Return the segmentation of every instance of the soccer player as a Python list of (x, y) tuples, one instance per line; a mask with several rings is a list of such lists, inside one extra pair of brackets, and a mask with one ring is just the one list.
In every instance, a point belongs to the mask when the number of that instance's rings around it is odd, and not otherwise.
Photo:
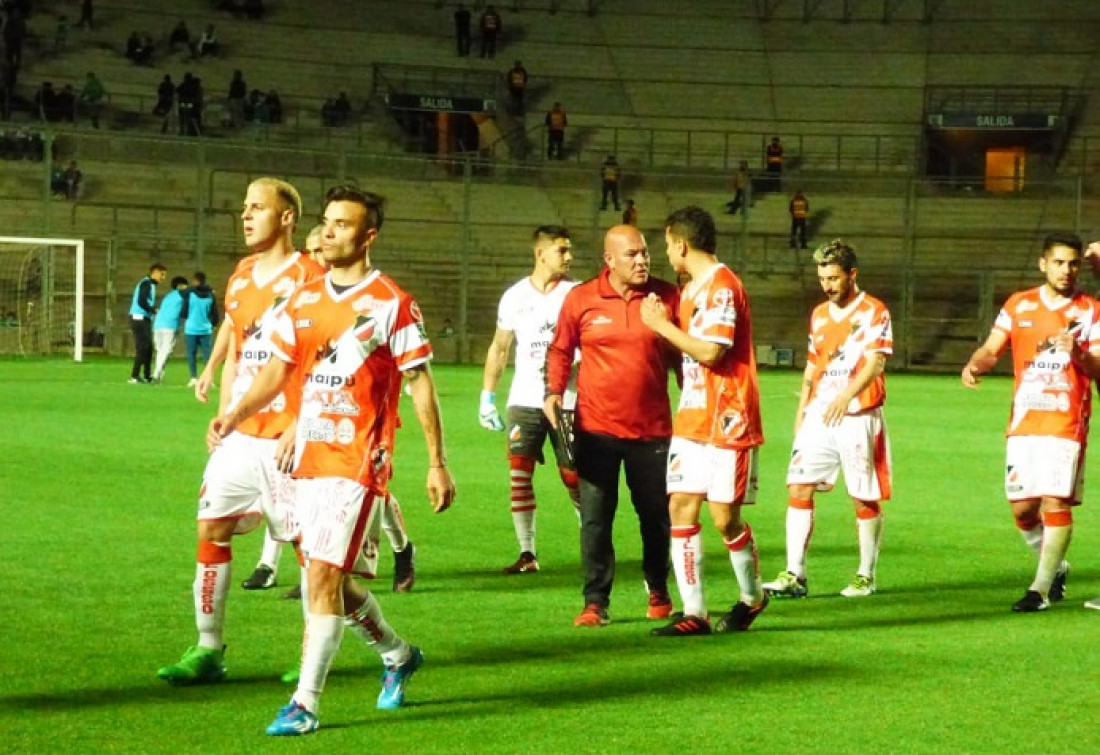
[(690, 279), (680, 294), (679, 327), (670, 320), (664, 304), (656, 294), (648, 295), (641, 308), (642, 322), (683, 354), (683, 385), (667, 461), (672, 563), (684, 608), (682, 617), (651, 632), (658, 636), (706, 635), (712, 632), (703, 592), (703, 546), (699, 518), (703, 500), (708, 501), (712, 520), (723, 538), (740, 591), (739, 601), (714, 624), (713, 632), (746, 631), (767, 605), (767, 597), (761, 587), (756, 546), (750, 525), (742, 520), (741, 507), (755, 502), (757, 487), (757, 449), (763, 442), (749, 302), (738, 275), (716, 259), (716, 228), (712, 215), (692, 205), (674, 212), (666, 219), (665, 239), (669, 263), (678, 275)]
[(619, 225), (605, 233), (603, 270), (597, 277), (576, 286), (567, 294), (547, 354), (544, 411), (555, 429), (578, 349), (575, 457), (580, 490), (581, 554), (584, 570), (584, 608), (574, 621), (576, 627), (602, 627), (609, 623), (608, 609), (615, 572), (613, 525), (618, 504), (620, 469), (624, 469), (642, 540), (642, 566), (649, 600), (647, 616), (653, 619), (668, 618), (673, 608), (667, 589), (669, 569), (669, 518), (664, 469), (672, 428), (667, 375), (676, 369), (678, 355), (640, 321), (640, 306), (648, 294), (655, 292), (672, 312), (678, 308), (678, 290), (673, 284), (650, 276), (650, 257), (644, 236), (635, 227)]
[(370, 250), (383, 220), (382, 198), (352, 187), (336, 186), (326, 194), (323, 250), (329, 269), (325, 276), (305, 284), (293, 295), (279, 319), (272, 345), (274, 357), (259, 374), (246, 395), (227, 413), (211, 421), (207, 443), (224, 446), (237, 426), (292, 386), (300, 385), (301, 405), (295, 450), (297, 487), (296, 512), (300, 524), (302, 549), (308, 557), (308, 610), (299, 683), (294, 695), (266, 730), (273, 736), (308, 734), (319, 727), (317, 715), (322, 688), (346, 626), (371, 645), (387, 666), (376, 707), (390, 710), (403, 704), (406, 682), (424, 661), (420, 650), (399, 637), (384, 619), (375, 597), (352, 580), (352, 575), (373, 576), (376, 568), (379, 515), (390, 477), (392, 458), (390, 423), (400, 395), (400, 374), (408, 379), (428, 450), (427, 492), (436, 513), (449, 508), (456, 489), (447, 469), (438, 400), (429, 368), (431, 350), (416, 301), (371, 265)]
[(577, 283), (567, 277), (573, 257), (569, 233), (564, 227), (548, 225), (537, 228), (533, 235), (534, 268), (531, 274), (508, 289), (499, 301), (496, 331), (485, 361), (479, 413), (480, 425), (495, 432), (506, 429), (495, 405), (495, 391), (507, 362), (512, 344), (516, 344), (515, 370), (507, 400), (508, 456), (511, 483), (510, 494), (512, 519), (520, 551), (519, 559), (502, 570), (507, 574), (535, 573), (540, 569), (536, 555), (536, 499), (532, 481), (535, 465), (544, 462), (543, 449), (549, 433), (560, 476), (576, 507), (579, 501), (577, 476), (557, 433), (551, 433), (549, 422), (542, 410), (545, 389), (544, 368), (547, 348), (553, 337), (562, 303), (566, 295)]
[[(296, 535), (292, 509), (292, 481), (283, 473), (293, 449), (290, 437), (283, 437), (295, 417), (294, 393), (276, 395), (221, 443), (209, 458), (199, 494), (197, 567), (193, 591), (198, 640), (178, 662), (160, 669), (157, 676), (176, 686), (220, 681), (225, 675), (223, 638), (226, 602), (230, 585), (233, 535), (253, 530), (263, 517), (276, 540), (292, 540)], [(276, 319), (290, 294), (302, 283), (323, 273), (308, 257), (295, 251), (291, 237), (301, 212), (301, 200), (294, 186), (273, 178), (259, 178), (248, 186), (241, 217), (245, 242), (252, 254), (240, 262), (228, 282), (224, 300), (226, 321), (230, 326), (228, 357), (222, 375), (219, 415), (239, 403), (272, 353), (271, 339)]]
[(1041, 286), (1012, 294), (1004, 304), (985, 343), (975, 351), (961, 373), (966, 388), (977, 388), (980, 376), (992, 370), (1005, 348), (1011, 346), (1015, 379), (1014, 396), (1006, 443), (1005, 490), (1015, 521), (1027, 545), (1038, 555), (1038, 567), (1032, 584), (1011, 609), (1016, 612), (1038, 612), (1063, 599), (1069, 566), (1065, 559), (1073, 529), (1073, 507), (1081, 502), (1084, 478), (1086, 441), (1091, 410), (1091, 383), (1100, 378), (1100, 302), (1076, 289), (1084, 245), (1078, 236), (1066, 232), (1047, 235), (1037, 264), (1045, 279)]
[(787, 568), (763, 587), (771, 596), (804, 597), (808, 594), (805, 561), (814, 522), (814, 492), (831, 490), (841, 470), (856, 510), (860, 561), (854, 580), (840, 592), (845, 597), (868, 597), (876, 591), (876, 569), (883, 529), (881, 502), (891, 497), (891, 465), (889, 443), (881, 409), (885, 399), (884, 363), (893, 350), (890, 313), (882, 302), (859, 289), (857, 252), (839, 238), (816, 249), (813, 256), (827, 301), (815, 307), (811, 317), (807, 359), (795, 422), (795, 437), (787, 474), (788, 504), (786, 519)]

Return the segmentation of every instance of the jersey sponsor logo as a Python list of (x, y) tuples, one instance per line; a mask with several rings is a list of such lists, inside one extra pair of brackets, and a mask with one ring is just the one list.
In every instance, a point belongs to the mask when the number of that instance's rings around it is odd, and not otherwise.
[(313, 324), (312, 319), (304, 318), (295, 321), (294, 326), (298, 329), (303, 329), (310, 328)]
[(336, 433), (334, 420), (323, 418), (305, 418), (301, 433), (307, 442), (332, 442), (335, 438)]
[(321, 293), (314, 291), (309, 291), (300, 294), (297, 301), (299, 306), (303, 306), (313, 304), (319, 302), (321, 298)]
[(376, 308), (380, 305), (373, 295), (368, 294), (358, 298), (352, 302), (352, 309), (357, 312), (361, 312), (370, 311)]
[(333, 375), (314, 373), (310, 373), (307, 377), (307, 382), (336, 389), (344, 387), (355, 387), (355, 378), (352, 376), (346, 377), (337, 375)]
[(347, 392), (340, 390), (315, 390), (310, 398), (321, 403), (321, 411), (325, 413), (353, 416), (358, 416), (361, 408)]
[(297, 286), (297, 281), (293, 278), (288, 276), (284, 276), (273, 285), (272, 290), (276, 295), (276, 303), (278, 303), (278, 297), (288, 297)]
[(233, 295), (249, 285), (249, 280), (246, 278), (237, 278), (231, 283), (227, 292), (227, 295)]
[(591, 326), (605, 325), (612, 324), (612, 319), (606, 316), (601, 314), (594, 318), (590, 323)]
[(1034, 311), (1039, 309), (1039, 303), (1029, 300), (1025, 300), (1018, 303), (1016, 309), (1016, 313), (1018, 314), (1030, 311)]
[(345, 417), (336, 424), (336, 440), (343, 445), (349, 445), (354, 441), (355, 435), (355, 423), (350, 419)]
[(244, 348), (241, 352), (241, 361), (262, 362), (267, 362), (271, 356), (271, 352), (265, 349)]

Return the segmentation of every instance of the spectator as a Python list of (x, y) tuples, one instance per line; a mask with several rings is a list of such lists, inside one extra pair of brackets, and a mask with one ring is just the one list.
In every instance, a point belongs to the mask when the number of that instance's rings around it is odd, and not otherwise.
[(166, 133), (168, 127), (169, 117), (175, 103), (176, 91), (176, 87), (169, 74), (165, 74), (164, 77), (157, 90), (157, 101), (154, 107), (153, 114), (162, 118), (162, 124), (161, 133)]
[(445, 319), (440, 332), (440, 338), (452, 338), (457, 334), (452, 321), (449, 317)]
[(228, 125), (234, 128), (238, 128), (244, 125), (245, 119), (245, 105), (248, 92), (242, 71), (238, 69), (234, 71), (228, 90), (227, 104), (228, 112)]
[(340, 126), (346, 126), (350, 120), (352, 108), (351, 104), (346, 92), (341, 92), (333, 103), (332, 111), (334, 119), (333, 125)]
[(623, 212), (622, 217), (622, 224), (630, 226), (637, 227), (638, 223), (638, 214), (636, 209), (634, 200), (627, 199), (626, 202), (626, 208)]
[(75, 200), (81, 197), (83, 193), (83, 177), (82, 172), (78, 169), (76, 161), (70, 161), (67, 168), (63, 173), (64, 189), (65, 197), (70, 200)]
[(726, 203), (726, 210), (727, 214), (736, 214), (740, 208), (744, 214), (743, 208), (746, 204), (745, 197), (747, 192), (751, 189), (751, 177), (748, 167), (748, 162), (743, 160), (733, 177), (732, 184), (734, 191), (734, 197), (732, 201)]
[(67, 188), (65, 180), (65, 171), (59, 166), (55, 164), (51, 167), (50, 185), (53, 198), (58, 199), (64, 199), (67, 195)]
[(79, 94), (79, 100), (91, 121), (94, 128), (99, 129), (99, 116), (103, 101), (106, 95), (106, 91), (103, 85), (93, 72), (88, 72), (84, 85)]
[(524, 103), (526, 87), (528, 79), (528, 74), (521, 61), (516, 59), (513, 68), (507, 73), (507, 84), (509, 92), (511, 96), (513, 114), (521, 117), (524, 113)]
[(55, 29), (53, 50), (55, 53), (60, 52), (66, 46), (69, 30), (69, 26), (67, 16), (60, 14), (57, 18), (57, 23)]
[(809, 203), (801, 189), (797, 189), (789, 202), (789, 212), (791, 221), (789, 245), (791, 249), (796, 249), (796, 240), (800, 249), (807, 249), (807, 230), (809, 210)]
[(461, 3), (459, 3), (454, 13), (454, 21), (458, 56), (469, 56), (471, 45), (471, 12)]
[(22, 50), (27, 31), (25, 15), (17, 9), (9, 12), (7, 20), (3, 27), (3, 33), (6, 61), (17, 73), (20, 68), (22, 60)]
[(620, 211), (619, 187), (620, 169), (615, 155), (609, 155), (601, 167), (600, 173), (601, 181), (601, 211), (607, 210), (608, 197), (612, 197), (616, 211)]
[(176, 89), (178, 105), (179, 131), (180, 135), (199, 136), (199, 116), (201, 109), (199, 102), (201, 98), (201, 90), (199, 81), (188, 71)]
[(482, 15), (480, 21), (481, 43), (481, 50), (480, 54), (482, 58), (494, 58), (496, 53), (497, 39), (502, 27), (501, 18), (493, 5), (488, 5)]
[(193, 58), (200, 58), (207, 55), (215, 55), (219, 52), (220, 45), (216, 37), (214, 24), (210, 24), (205, 29), (193, 47)]
[(45, 80), (36, 93), (34, 101), (36, 110), (41, 120), (48, 122), (52, 122), (58, 120), (57, 107), (57, 92), (54, 90), (51, 82)]
[(322, 104), (320, 112), (322, 125), (326, 127), (333, 127), (337, 125), (337, 118), (335, 110), (336, 106), (336, 102), (334, 98), (330, 97)]
[(567, 125), (567, 117), (559, 101), (555, 102), (545, 118), (545, 124), (547, 128), (547, 160), (555, 157), (559, 160), (564, 159), (563, 152), (565, 129)]
[(153, 38), (147, 31), (142, 37), (138, 55), (135, 62), (141, 65), (149, 65), (152, 61), (155, 50), (155, 43)]
[(770, 191), (777, 192), (781, 190), (781, 186), (784, 163), (784, 151), (779, 137), (775, 135), (767, 147), (765, 156), (766, 166), (766, 171), (768, 175), (768, 187)]
[(283, 122), (283, 110), (280, 97), (276, 90), (272, 89), (266, 94), (265, 102), (268, 112), (268, 123), (279, 124)]
[(261, 91), (257, 89), (253, 89), (249, 94), (248, 105), (249, 118), (252, 123), (268, 123), (270, 115), (269, 109), (265, 97)]
[(126, 43), (125, 57), (131, 60), (132, 62), (137, 63), (142, 49), (142, 39), (138, 32), (134, 29), (129, 36)]
[(71, 84), (66, 84), (56, 96), (56, 116), (54, 120), (63, 121), (72, 123), (75, 121), (76, 99), (76, 93)]
[(181, 46), (185, 49), (191, 50), (191, 37), (185, 21), (181, 19), (171, 31), (169, 39), (169, 45), (170, 51), (175, 52), (177, 48)]
[(76, 26), (81, 28), (86, 27), (90, 30), (94, 30), (94, 20), (93, 22), (94, 11), (93, 0), (81, 0), (80, 7), (80, 14)]

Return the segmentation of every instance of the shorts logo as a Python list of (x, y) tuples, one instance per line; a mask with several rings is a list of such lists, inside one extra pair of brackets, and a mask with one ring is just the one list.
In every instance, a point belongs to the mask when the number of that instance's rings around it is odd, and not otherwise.
[(519, 441), (522, 436), (522, 431), (521, 426), (517, 424), (513, 425), (509, 432), (509, 440), (513, 442)]
[(1006, 483), (1010, 484), (1017, 483), (1019, 479), (1018, 473), (1013, 465), (1007, 465), (1006, 470)]

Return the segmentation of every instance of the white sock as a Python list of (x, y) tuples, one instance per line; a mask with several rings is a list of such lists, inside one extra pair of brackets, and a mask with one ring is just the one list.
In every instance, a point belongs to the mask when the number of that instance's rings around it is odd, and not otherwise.
[(226, 602), (230, 586), (231, 562), (214, 564), (196, 564), (196, 575), (193, 585), (193, 594), (199, 647), (222, 650)]
[(303, 615), (303, 625), (308, 624), (309, 614), (309, 598), (308, 575), (308, 563), (300, 567), (301, 574), (300, 579), (301, 606)]
[(297, 703), (316, 715), (318, 711), (320, 696), (323, 690), (326, 678), (343, 636), (344, 624), (342, 617), (322, 614), (310, 614), (306, 626), (299, 683), (293, 698)]
[(857, 523), (860, 557), (860, 564), (857, 574), (874, 579), (880, 547), (883, 528), (883, 517), (881, 513), (872, 518), (857, 518)]
[(758, 553), (751, 527), (745, 522), (743, 532), (732, 541), (724, 541), (730, 555), (730, 560), (741, 592), (740, 599), (750, 605), (757, 605), (763, 598), (763, 591), (760, 578), (759, 569)]
[(671, 558), (682, 603), (684, 614), (706, 618), (707, 614), (703, 586), (703, 570), (704, 554), (702, 545), (701, 528), (699, 524), (685, 527), (677, 526), (671, 527)]
[(788, 505), (786, 521), (786, 536), (787, 570), (801, 578), (806, 578), (805, 560), (814, 524), (814, 508), (798, 508)]
[(1022, 537), (1025, 543), (1037, 556), (1039, 555), (1043, 536), (1043, 524), (1040, 522), (1028, 530), (1019, 530)]
[(1058, 526), (1044, 525), (1042, 541), (1037, 572), (1030, 589), (1037, 591), (1045, 597), (1047, 596), (1056, 573), (1062, 565), (1071, 540), (1073, 525)]
[(359, 609), (344, 617), (344, 624), (357, 636), (381, 656), (384, 663), (388, 666), (400, 665), (408, 660), (411, 650), (407, 642), (400, 638), (386, 621), (375, 597), (368, 591), (364, 603)]
[(520, 505), (519, 510), (513, 503), (512, 512), (513, 523), (518, 543), (521, 551), (535, 553), (535, 535), (536, 531), (535, 520), (536, 508), (533, 500)]
[(394, 552), (403, 552), (409, 543), (407, 533), (399, 503), (393, 495), (389, 493), (381, 510), (380, 525), (387, 536)]
[(274, 574), (277, 574), (280, 557), (284, 543), (272, 538), (269, 532), (265, 529), (265, 537), (259, 562), (256, 566), (264, 565), (271, 569)]

